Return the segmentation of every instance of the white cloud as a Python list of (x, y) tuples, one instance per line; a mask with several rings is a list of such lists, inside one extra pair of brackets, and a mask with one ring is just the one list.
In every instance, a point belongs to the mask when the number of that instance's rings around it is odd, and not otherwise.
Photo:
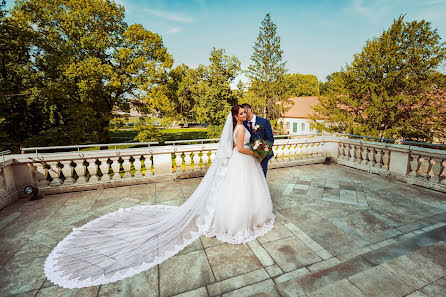
[(173, 27), (169, 29), (166, 33), (167, 34), (175, 34), (180, 32), (181, 30), (181, 28), (179, 27)]
[(144, 11), (149, 13), (155, 16), (171, 21), (179, 22), (184, 23), (191, 23), (195, 21), (196, 20), (192, 18), (181, 13), (168, 11), (160, 10), (148, 9), (144, 9)]

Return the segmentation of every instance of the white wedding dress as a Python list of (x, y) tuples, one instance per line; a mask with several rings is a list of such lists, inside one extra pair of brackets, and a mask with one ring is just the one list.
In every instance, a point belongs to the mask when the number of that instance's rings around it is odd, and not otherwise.
[(259, 162), (255, 157), (237, 152), (237, 147), (233, 148), (232, 142), (237, 141), (235, 136), (238, 129), (245, 129), (244, 145), (249, 142), (250, 134), (243, 125), (233, 130), (231, 113), (227, 119), (220, 140), (216, 156), (199, 186), (183, 205), (178, 207), (162, 205), (145, 205), (122, 209), (96, 219), (79, 228), (75, 229), (55, 247), (45, 262), (45, 274), (51, 282), (66, 288), (79, 288), (109, 283), (133, 276), (162, 262), (176, 254), (201, 236), (216, 237), (220, 240), (234, 244), (246, 243), (272, 230), (275, 218), (272, 212), (272, 204), (268, 187)]

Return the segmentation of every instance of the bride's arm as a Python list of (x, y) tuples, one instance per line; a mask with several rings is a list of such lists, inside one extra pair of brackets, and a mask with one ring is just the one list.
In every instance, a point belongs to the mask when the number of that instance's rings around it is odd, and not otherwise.
[(238, 129), (237, 134), (237, 150), (241, 153), (254, 156), (257, 156), (257, 154), (252, 151), (251, 150), (244, 147), (244, 145), (245, 129)]

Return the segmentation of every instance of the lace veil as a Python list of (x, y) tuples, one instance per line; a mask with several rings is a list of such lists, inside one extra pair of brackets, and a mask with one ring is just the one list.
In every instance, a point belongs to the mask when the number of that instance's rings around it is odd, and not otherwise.
[(232, 115), (229, 114), (219, 141), (219, 145), (216, 156), (203, 179), (193, 194), (179, 207), (160, 205), (143, 205), (122, 209), (98, 218), (79, 228), (75, 229), (57, 245), (46, 260), (44, 269), (47, 277), (54, 283), (66, 288), (77, 288), (100, 285), (124, 279), (146, 270), (160, 263), (176, 254), (208, 231), (212, 223), (215, 211), (216, 197), (227, 170), (227, 166), (233, 150), (232, 141), (233, 128)]

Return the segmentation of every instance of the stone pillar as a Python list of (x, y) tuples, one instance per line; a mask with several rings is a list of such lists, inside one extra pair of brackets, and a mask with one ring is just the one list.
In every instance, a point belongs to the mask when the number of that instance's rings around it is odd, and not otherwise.
[(407, 175), (409, 172), (409, 153), (406, 152), (392, 151), (389, 166), (389, 171), (398, 175), (403, 176)]
[[(171, 175), (172, 173), (172, 158), (171, 153), (167, 153), (163, 154), (154, 154), (153, 156), (154, 176)], [(188, 153), (186, 153), (187, 157)]]

